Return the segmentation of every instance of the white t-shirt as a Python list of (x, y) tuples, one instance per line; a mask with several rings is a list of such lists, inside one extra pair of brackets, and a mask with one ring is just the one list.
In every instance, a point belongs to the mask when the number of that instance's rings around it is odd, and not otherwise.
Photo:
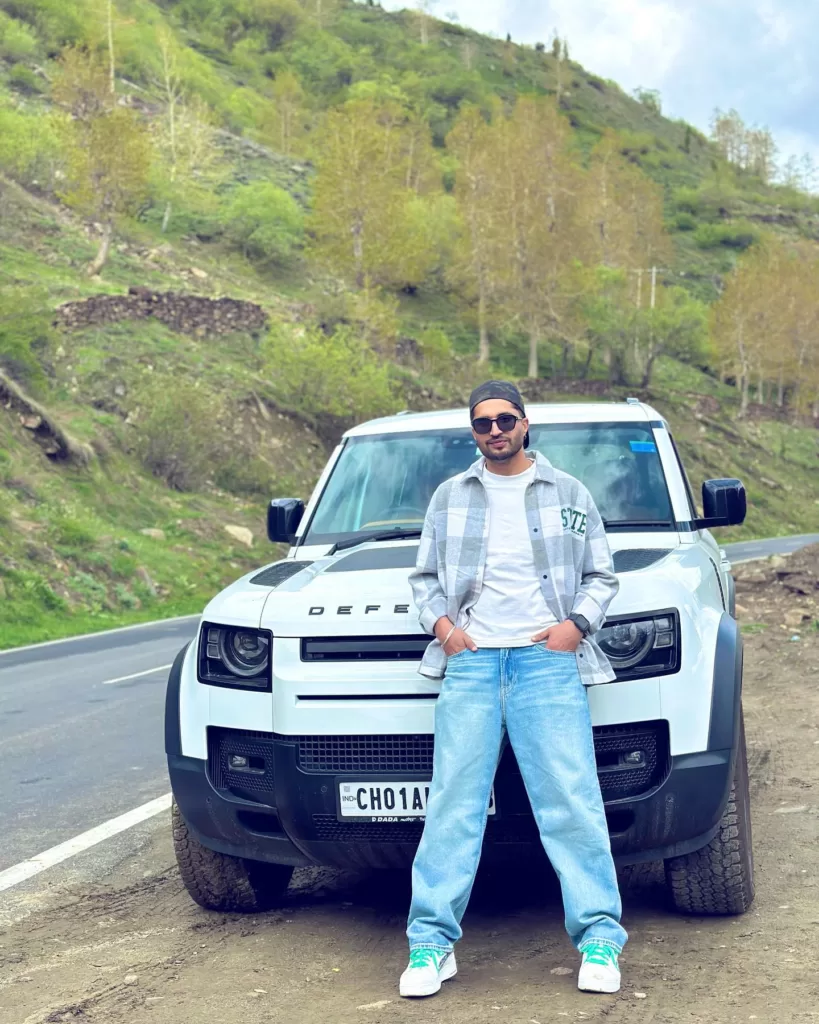
[(542, 593), (534, 561), (525, 510), (525, 491), (535, 478), (535, 463), (522, 473), (510, 477), (493, 473), (484, 467), (482, 478), (488, 503), (489, 527), (488, 547), (481, 594), (470, 611), (466, 631), (479, 648), (519, 647), (531, 645), (531, 636), (558, 622), (549, 610)]

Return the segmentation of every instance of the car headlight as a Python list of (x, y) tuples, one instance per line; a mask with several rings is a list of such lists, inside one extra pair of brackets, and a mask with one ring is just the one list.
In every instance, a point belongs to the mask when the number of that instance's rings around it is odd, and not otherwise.
[(680, 659), (680, 634), (678, 613), (673, 610), (638, 617), (624, 617), (609, 619), (595, 637), (600, 647), (608, 658), (619, 678), (636, 678), (649, 675), (669, 674), (678, 670)]
[(272, 636), (269, 631), (249, 628), (230, 627), (203, 623), (200, 635), (199, 658), (199, 679), (202, 683), (256, 690), (271, 690), (271, 646)]

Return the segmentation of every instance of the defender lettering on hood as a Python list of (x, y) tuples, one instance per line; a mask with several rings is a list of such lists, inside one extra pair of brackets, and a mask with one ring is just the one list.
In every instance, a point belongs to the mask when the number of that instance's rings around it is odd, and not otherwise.
[[(404, 615), (410, 613), (410, 604), (396, 604), (393, 609), (394, 614)], [(342, 605), (337, 608), (335, 614), (340, 615), (351, 615), (353, 611), (353, 606), (349, 605)], [(325, 606), (312, 606), (307, 613), (311, 616), (319, 616), (325, 614)], [(366, 605), (364, 613), (376, 612), (381, 609), (382, 605)]]

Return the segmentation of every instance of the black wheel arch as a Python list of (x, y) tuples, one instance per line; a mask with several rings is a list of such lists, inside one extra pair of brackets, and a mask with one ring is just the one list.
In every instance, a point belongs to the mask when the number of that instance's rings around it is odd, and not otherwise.
[(740, 738), (741, 706), (743, 670), (743, 643), (739, 625), (730, 613), (724, 612), (718, 627), (713, 668), (713, 679), (708, 739), (708, 751), (732, 750), (735, 756)]
[(170, 670), (166, 691), (164, 727), (165, 737), (165, 754), (178, 756), (182, 754), (180, 711), (180, 693), (182, 666), (187, 652), (193, 640), (182, 648), (177, 655)]

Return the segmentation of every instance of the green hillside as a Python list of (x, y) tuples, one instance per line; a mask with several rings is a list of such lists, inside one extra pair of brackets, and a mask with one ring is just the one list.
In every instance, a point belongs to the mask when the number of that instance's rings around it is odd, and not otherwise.
[[(793, 343), (800, 362), (771, 362), (783, 346), (756, 344), (749, 405), (741, 417), (735, 364), (710, 310), (742, 255), (776, 247), (810, 261), (819, 235), (819, 200), (730, 165), (699, 131), (663, 117), (651, 95), (638, 101), (554, 51), (495, 40), (415, 12), (387, 13), (377, 6), (326, 0), (118, 0), (0, 0), (0, 625), (0, 647), (145, 618), (195, 611), (226, 581), (273, 556), (263, 536), (264, 504), (274, 494), (306, 495), (345, 425), (378, 413), (462, 403), (472, 384), (490, 373), (525, 378), (537, 329), (538, 378), (522, 385), (529, 399), (646, 397), (672, 419), (696, 487), (707, 476), (738, 475), (746, 481), (753, 511), (737, 538), (819, 530), (816, 420), (810, 417), (817, 334), (811, 320)], [(538, 291), (495, 272), (486, 331), (492, 363), (478, 365), (479, 328), (466, 257), (462, 188), (465, 154), (456, 137), (472, 107), (481, 121), (514, 132), (518, 98), (532, 99), (536, 120), (553, 116), (566, 141), (561, 172), (579, 186), (563, 238), (567, 254), (553, 285), (560, 318), (540, 317)], [(363, 192), (382, 222), (361, 281), (334, 234), (333, 166), (347, 195)], [(632, 262), (607, 257), (594, 247), (594, 182), (609, 154), (620, 193), (610, 229)], [(404, 149), (389, 174), (373, 173), (365, 153), (355, 172), (348, 140), (357, 117), (362, 137), (380, 156), (389, 131)], [(222, 297), (239, 300), (256, 327), (222, 322)], [(630, 361), (632, 348), (657, 352), (648, 384)], [(657, 265), (657, 311), (648, 312), (651, 264)], [(534, 259), (548, 257), (542, 235), (526, 235)], [(167, 298), (168, 293), (214, 300), (202, 309)], [(88, 275), (105, 239), (110, 216), (110, 255)], [(103, 300), (130, 291), (128, 314)], [(535, 301), (527, 320), (517, 314), (527, 296)], [(69, 315), (58, 307), (90, 300)]]

